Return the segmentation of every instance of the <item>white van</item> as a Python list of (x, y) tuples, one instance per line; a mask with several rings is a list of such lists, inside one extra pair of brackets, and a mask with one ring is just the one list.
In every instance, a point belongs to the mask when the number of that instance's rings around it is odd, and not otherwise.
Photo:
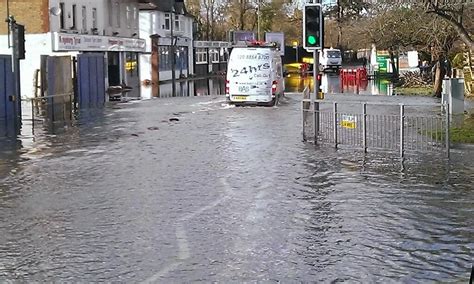
[(273, 106), (278, 103), (279, 98), (284, 95), (285, 86), (284, 83), (283, 68), (280, 53), (276, 48), (265, 46), (245, 46), (241, 47), (237, 46), (232, 49), (228, 63), (226, 82), (226, 95), (228, 103), (239, 104), (260, 104)]
[(338, 49), (330, 48), (328, 49), (323, 49), (320, 53), (320, 58), (319, 56), (320, 64), (320, 71), (333, 70), (338, 72), (342, 65), (342, 58), (341, 51)]

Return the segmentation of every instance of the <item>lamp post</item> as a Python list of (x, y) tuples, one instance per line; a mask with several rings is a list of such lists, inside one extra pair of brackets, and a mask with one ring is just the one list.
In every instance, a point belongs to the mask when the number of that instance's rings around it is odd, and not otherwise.
[(175, 46), (176, 42), (174, 36), (174, 20), (175, 15), (174, 10), (170, 10), (170, 24), (171, 48), (170, 52), (171, 54), (171, 65), (172, 85), (172, 97), (174, 97), (176, 93), (176, 88), (175, 83), (176, 79), (175, 68), (176, 63), (175, 60)]
[(295, 48), (296, 52), (296, 62), (297, 64), (299, 60), (298, 47), (298, 41), (293, 41), (293, 47)]
[(261, 40), (260, 39), (260, 1), (262, 0), (257, 0), (257, 41)]
[(11, 46), (10, 39), (10, 32), (11, 28), (10, 23), (10, 13), (9, 4), (9, 0), (6, 0), (6, 17), (5, 22), (7, 23), (8, 37), (8, 48), (12, 47)]

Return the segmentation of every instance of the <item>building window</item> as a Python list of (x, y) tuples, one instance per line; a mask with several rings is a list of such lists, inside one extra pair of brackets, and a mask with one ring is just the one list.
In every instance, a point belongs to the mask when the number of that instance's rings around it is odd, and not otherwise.
[(119, 28), (121, 27), (121, 8), (120, 3), (116, 2), (115, 4), (116, 8), (115, 10), (116, 16), (116, 27)]
[(87, 33), (88, 29), (87, 24), (87, 10), (86, 6), (82, 6), (82, 24), (83, 32), (86, 33)]
[(92, 11), (92, 28), (95, 30), (93, 31), (97, 30), (97, 8), (93, 8)]
[(180, 20), (180, 19), (179, 15), (175, 15), (174, 20), (174, 27), (176, 31), (181, 31)]
[(162, 71), (166, 71), (171, 70), (171, 47), (169, 46), (160, 46), (158, 47), (159, 61), (159, 70)]
[(139, 25), (138, 8), (135, 6), (133, 6), (133, 28), (137, 29)]
[(178, 47), (176, 51), (176, 69), (180, 71), (180, 73), (181, 73), (188, 68), (188, 49), (185, 47)]
[(207, 49), (205, 48), (197, 48), (196, 51), (196, 60), (195, 58), (196, 64), (202, 64), (207, 63)]
[(113, 4), (112, 0), (110, 0), (108, 3), (108, 10), (109, 26), (112, 27), (114, 25), (113, 18), (114, 20), (113, 15)]
[(132, 16), (131, 13), (132, 13), (131, 8), (129, 5), (126, 5), (126, 25), (129, 30), (131, 27)]
[(165, 30), (169, 30), (171, 29), (170, 24), (170, 15), (169, 13), (165, 13), (165, 24), (164, 28)]
[(60, 29), (65, 29), (65, 14), (66, 16), (65, 8), (65, 4), (62, 2), (61, 1), (59, 5), (60, 7), (61, 12), (60, 15)]
[(219, 61), (219, 53), (217, 49), (210, 49), (209, 51), (210, 55), (210, 59), (212, 63), (218, 63)]
[(73, 4), (75, 5), (72, 5), (72, 25), (71, 29), (76, 30), (77, 28), (77, 5)]

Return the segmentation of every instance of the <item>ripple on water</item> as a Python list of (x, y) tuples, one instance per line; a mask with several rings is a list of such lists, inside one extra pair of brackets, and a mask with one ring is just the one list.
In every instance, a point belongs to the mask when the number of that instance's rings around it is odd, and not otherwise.
[[(299, 97), (293, 97), (277, 108), (228, 108), (204, 98), (193, 98), (190, 106), (178, 99), (152, 100), (99, 114), (97, 121), (84, 119), (68, 130), (54, 135), (38, 135), (23, 148), (16, 143), (0, 148), (0, 280), (27, 282), (135, 282), (159, 275), (164, 282), (339, 282), (466, 282), (472, 260), (474, 230), (472, 181), (474, 177), (471, 155), (465, 152), (453, 153), (451, 165), (427, 156), (408, 157), (403, 164), (397, 157), (337, 150), (301, 143), (299, 124)], [(169, 123), (168, 118), (179, 114), (180, 122)]]

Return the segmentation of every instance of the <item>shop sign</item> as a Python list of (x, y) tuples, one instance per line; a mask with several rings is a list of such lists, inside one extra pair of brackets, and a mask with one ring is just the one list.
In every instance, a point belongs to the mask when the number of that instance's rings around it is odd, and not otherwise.
[(53, 50), (56, 51), (120, 51), (141, 52), (145, 52), (146, 41), (142, 39), (128, 38), (103, 36), (74, 34), (58, 33), (53, 33)]

